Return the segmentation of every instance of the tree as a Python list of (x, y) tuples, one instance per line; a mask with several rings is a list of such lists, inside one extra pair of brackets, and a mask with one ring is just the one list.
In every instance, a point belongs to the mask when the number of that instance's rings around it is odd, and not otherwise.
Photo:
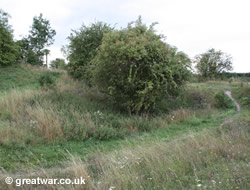
[(20, 62), (27, 63), (33, 65), (41, 65), (43, 64), (43, 60), (37, 56), (33, 49), (31, 48), (29, 40), (27, 37), (23, 37), (23, 39), (17, 41), (16, 44), (18, 45), (19, 55), (18, 60), (19, 58)]
[(41, 13), (39, 16), (40, 17), (35, 17), (33, 18), (33, 22), (28, 39), (29, 39), (30, 47), (39, 58), (41, 61), (43, 54), (42, 50), (46, 47), (47, 47), (53, 44), (54, 40), (54, 36), (56, 35), (56, 31), (55, 30), (51, 28), (49, 20), (45, 19)]
[(68, 71), (70, 75), (77, 79), (84, 79), (87, 83), (89, 82), (91, 77), (89, 72), (91, 60), (96, 56), (98, 47), (101, 45), (102, 40), (105, 33), (107, 33), (113, 29), (108, 25), (104, 23), (100, 22), (95, 22), (97, 23), (93, 23), (88, 26), (84, 25), (78, 30), (73, 30), (69, 37), (68, 36), (69, 44), (64, 49), (64, 53), (66, 50), (68, 57), (69, 63), (68, 67)]
[(7, 13), (0, 9), (0, 66), (7, 66), (16, 63), (17, 58), (18, 54), (18, 47), (14, 41), (13, 38), (12, 31), (11, 27), (8, 22), (8, 18), (10, 17)]
[(64, 59), (58, 58), (54, 59), (56, 60), (52, 60), (50, 64), (51, 68), (56, 69), (65, 69), (66, 68), (66, 64)]
[(204, 78), (215, 78), (219, 77), (221, 73), (226, 71), (230, 71), (233, 69), (232, 66), (232, 58), (231, 56), (226, 54), (219, 50), (219, 51), (214, 50), (216, 49), (209, 49), (208, 51), (202, 54), (196, 56), (195, 59), (196, 67), (199, 74)]
[(48, 69), (48, 56), (50, 52), (50, 50), (46, 49), (45, 48), (42, 52), (44, 53), (42, 54), (46, 56), (46, 66)]
[(184, 82), (190, 61), (185, 55), (186, 54), (177, 51), (177, 49), (163, 42), (163, 36), (156, 34), (153, 23), (149, 28), (142, 22), (140, 17), (136, 22), (129, 24), (127, 28), (110, 32), (104, 35), (101, 46), (99, 48), (97, 55), (93, 61), (94, 66), (93, 75), (95, 84), (105, 93), (109, 95), (117, 105), (131, 113), (147, 112), (153, 110), (157, 101), (166, 96), (171, 95), (177, 91)]

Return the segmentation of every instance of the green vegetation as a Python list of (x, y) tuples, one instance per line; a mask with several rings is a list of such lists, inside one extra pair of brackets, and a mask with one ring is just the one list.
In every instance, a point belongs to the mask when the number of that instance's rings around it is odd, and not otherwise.
[(90, 64), (91, 60), (96, 56), (98, 47), (101, 45), (104, 34), (109, 32), (113, 29), (110, 26), (104, 23), (100, 22), (96, 22), (88, 26), (84, 25), (78, 30), (74, 30), (68, 38), (70, 44), (63, 48), (65, 52), (68, 56), (69, 61), (68, 70), (68, 71), (71, 76), (76, 79), (84, 79), (87, 84), (90, 84), (91, 76), (91, 70), (92, 68)]
[(34, 17), (32, 26), (30, 31), (28, 37), (23, 37), (23, 40), (14, 41), (12, 33), (14, 32), (8, 22), (9, 17), (8, 13), (7, 13), (0, 9), (0, 66), (7, 66), (19, 63), (19, 62), (26, 63), (33, 65), (38, 65), (43, 66), (43, 56), (46, 55), (46, 65), (47, 63), (47, 58), (49, 50), (43, 48), (50, 46), (54, 41), (54, 37), (56, 33), (54, 29), (51, 28), (49, 20), (45, 19), (41, 13), (38, 17)]
[(42, 70), (35, 67), (30, 66), (28, 67), (24, 65), (12, 65), (14, 66), (0, 68), (0, 92), (8, 91), (12, 89), (26, 88), (30, 88), (34, 89), (39, 88), (39, 80), (38, 80), (44, 73), (48, 73), (50, 75), (54, 75), (57, 79), (60, 75), (59, 73)]
[(232, 66), (232, 58), (231, 56), (226, 54), (221, 51), (216, 51), (215, 49), (211, 49), (207, 51), (208, 52), (196, 56), (195, 59), (196, 67), (198, 71), (202, 78), (207, 79), (217, 78), (222, 75), (221, 74), (221, 73), (226, 71), (230, 71), (233, 69)]
[[(1, 176), (0, 183), (3, 188), (7, 187), (3, 179), (7, 176), (16, 177), (14, 173), (22, 171), (22, 177), (41, 177), (62, 178), (66, 177), (73, 178), (83, 176), (88, 180), (86, 185), (70, 187), (62, 185), (61, 189), (107, 189), (114, 185), (118, 189), (136, 189), (140, 186), (144, 189), (157, 187), (159, 189), (181, 189), (185, 187), (195, 189), (200, 185), (213, 189), (228, 189), (228, 187), (247, 189), (247, 182), (245, 178), (247, 176), (249, 157), (248, 142), (249, 112), (244, 105), (241, 114), (236, 114), (235, 109), (216, 109), (216, 94), (224, 89), (231, 90), (236, 98), (250, 96), (245, 89), (250, 88), (240, 83), (217, 82), (195, 83), (188, 84), (177, 96), (162, 99), (158, 111), (153, 114), (141, 115), (130, 115), (121, 111), (111, 102), (107, 101), (106, 96), (93, 87), (87, 87), (80, 81), (74, 81), (64, 73), (58, 74), (51, 72), (51, 76), (61, 76), (56, 82), (56, 86), (51, 90), (39, 88), (39, 78), (47, 73), (34, 67), (23, 66), (6, 68), (2, 70), (6, 77), (9, 74), (19, 76), (20, 80), (12, 81), (21, 83), (14, 85), (21, 89), (13, 90), (7, 89), (0, 94), (0, 150)], [(10, 82), (1, 74), (1, 85)], [(54, 189), (60, 188), (50, 185), (45, 188)], [(30, 78), (32, 82), (23, 81), (25, 77)], [(229, 117), (234, 122), (227, 122)], [(39, 168), (44, 168), (42, 173)], [(27, 76), (28, 72), (33, 76)], [(25, 189), (27, 185), (20, 188)]]
[(9, 15), (7, 13), (0, 9), (0, 67), (3, 66), (8, 66), (14, 64), (16, 62), (18, 54), (18, 48), (13, 39), (12, 31), (11, 27), (8, 22)]
[(54, 40), (55, 39), (53, 39), (56, 34), (56, 32), (55, 30), (51, 28), (49, 20), (45, 19), (41, 13), (38, 17), (34, 17), (33, 19), (33, 23), (31, 27), (30, 33), (27, 39), (29, 44), (27, 49), (25, 50), (28, 51), (33, 51), (38, 58), (39, 60), (39, 62), (34, 64), (42, 65), (43, 63), (43, 61), (42, 56), (45, 55), (47, 56), (49, 52), (48, 51), (50, 50), (44, 49), (44, 48), (49, 46), (53, 44)]
[[(9, 37), (0, 48), (0, 65), (6, 67), (0, 67), (0, 189), (16, 189), (15, 183), (7, 185), (4, 180), (8, 175), (15, 178), (77, 178), (84, 177), (86, 184), (80, 185), (23, 185), (19, 189), (69, 189), (74, 190), (101, 189), (221, 189), (249, 189), (249, 164), (250, 88), (248, 80), (209, 81), (191, 83), (187, 81), (192, 75), (189, 70), (190, 60), (187, 55), (176, 48), (164, 42), (163, 36), (155, 33), (153, 24), (149, 27), (143, 24), (140, 17), (136, 22), (129, 24), (127, 28), (116, 30), (108, 25), (100, 22), (87, 26), (82, 26), (79, 31), (74, 31), (69, 38), (70, 44), (64, 48), (70, 62), (66, 67), (64, 61), (59, 59), (52, 61), (52, 68), (67, 69), (71, 77), (64, 71), (50, 71), (44, 68), (23, 64), (15, 64), (16, 60), (36, 65), (42, 61), (41, 55), (49, 55), (49, 50), (43, 48), (52, 44), (55, 32), (50, 26), (49, 21), (40, 16), (34, 17), (30, 35), (15, 43), (12, 37), (12, 32), (7, 13), (0, 11), (0, 35)], [(205, 78), (217, 78), (224, 69), (231, 69), (231, 58), (213, 49), (197, 58), (198, 68)], [(240, 113), (236, 109), (229, 96), (233, 96), (241, 105)], [(10, 47), (8, 60), (4, 57), (6, 53), (5, 45)], [(18, 46), (18, 55), (10, 49)]]
[[(159, 108), (159, 115), (146, 115), (142, 116), (138, 115), (131, 115), (121, 112), (111, 103), (107, 103), (106, 96), (94, 89), (82, 86), (81, 82), (76, 82), (64, 75), (57, 83), (55, 87), (54, 80), (49, 73), (44, 73), (38, 80), (42, 86), (47, 90), (52, 87), (54, 88), (48, 91), (37, 90), (11, 91), (2, 95), (0, 103), (1, 112), (10, 114), (10, 118), (5, 117), (5, 128), (2, 129), (2, 134), (8, 134), (10, 128), (6, 126), (11, 125), (11, 133), (19, 134), (16, 138), (12, 138), (12, 135), (4, 135), (1, 137), (0, 144), (8, 146), (14, 144), (21, 144), (25, 145), (30, 144), (56, 143), (68, 141), (81, 141), (90, 139), (103, 140), (122, 138), (133, 133), (138, 132), (150, 131), (154, 129), (161, 128), (171, 122), (171, 118)], [(200, 106), (201, 101), (204, 101), (204, 107), (206, 107), (205, 100), (202, 99), (197, 101), (198, 95), (192, 99), (194, 93), (190, 93), (188, 99), (192, 104), (187, 104), (186, 109)], [(184, 110), (172, 114), (176, 118), (180, 113), (179, 120), (183, 120), (195, 112)], [(176, 105), (182, 105), (180, 97), (175, 100)], [(79, 91), (79, 89), (84, 89), (84, 91)], [(178, 106), (173, 108), (178, 109)], [(17, 108), (15, 105), (19, 105)], [(27, 136), (27, 131), (29, 131)]]
[(49, 73), (46, 73), (42, 75), (41, 76), (39, 79), (40, 86), (46, 89), (55, 88), (56, 84), (56, 76), (54, 76)]
[(131, 24), (126, 28), (118, 31), (113, 31), (105, 35), (97, 55), (93, 61), (95, 66), (93, 71), (94, 83), (105, 93), (110, 95), (115, 104), (124, 110), (128, 110), (129, 113), (139, 113), (153, 111), (158, 100), (169, 95), (177, 94), (176, 93), (187, 78), (189, 73), (188, 69), (190, 65), (190, 60), (183, 52), (177, 52), (177, 49), (170, 46), (162, 41), (162, 36), (156, 34), (152, 25), (148, 28), (139, 18), (135, 23)]
[(239, 89), (237, 89), (236, 95), (239, 100), (241, 104), (242, 105), (243, 105), (249, 108), (250, 106), (250, 84), (248, 83), (247, 82), (244, 86), (244, 83), (241, 83), (241, 88)]
[(51, 61), (50, 66), (52, 69), (59, 69), (63, 70), (66, 69), (66, 65), (65, 60), (60, 58), (56, 58), (56, 59)]
[(233, 102), (231, 101), (229, 97), (227, 97), (223, 91), (220, 91), (220, 92), (216, 94), (215, 99), (215, 103), (218, 108), (233, 108), (234, 106)]

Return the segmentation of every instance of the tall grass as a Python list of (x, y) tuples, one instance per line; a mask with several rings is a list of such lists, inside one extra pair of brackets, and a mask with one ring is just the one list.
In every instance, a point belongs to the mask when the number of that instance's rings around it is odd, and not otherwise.
[[(106, 140), (114, 138), (122, 138), (130, 134), (137, 132), (142, 132), (165, 127), (171, 123), (178, 123), (183, 121), (189, 117), (193, 117), (203, 109), (210, 101), (204, 93), (190, 90), (185, 95), (189, 97), (184, 102), (192, 102), (192, 106), (199, 105), (201, 110), (195, 111), (188, 107), (190, 103), (184, 108), (172, 107), (166, 104), (166, 106), (176, 110), (153, 115), (129, 115), (118, 110), (109, 101), (109, 99), (96, 89), (87, 87), (81, 81), (75, 81), (66, 74), (63, 74), (57, 82), (56, 87), (50, 90), (18, 90), (16, 89), (0, 94), (0, 119), (5, 123), (0, 125), (0, 144), (6, 145), (15, 144), (24, 144), (55, 143), (65, 141), (80, 141), (92, 138), (99, 140)], [(184, 104), (182, 98), (177, 98), (174, 104)], [(17, 138), (13, 138), (16, 134)], [(207, 112), (212, 109), (208, 109)]]
[[(100, 190), (109, 189), (200, 189), (248, 189), (250, 149), (248, 145), (249, 139), (249, 125), (244, 122), (238, 121), (212, 130), (205, 130), (198, 134), (192, 134), (184, 138), (180, 138), (170, 142), (164, 142), (148, 145), (142, 145), (131, 148), (123, 148), (108, 154), (98, 153), (94, 155), (87, 161), (83, 161), (78, 157), (71, 156), (71, 161), (67, 165), (66, 169), (56, 170), (50, 170), (33, 174), (34, 175), (52, 178), (65, 177), (76, 178), (83, 177), (87, 180), (85, 185), (76, 185), (72, 186), (62, 185), (57, 186), (49, 185), (45, 187), (48, 189), (96, 189)], [(29, 186), (23, 186), (22, 189), (24, 189)], [(10, 175), (5, 172), (4, 176)]]
[(230, 129), (222, 128), (212, 132), (207, 131), (203, 135), (197, 136), (191, 136), (183, 140), (185, 142), (177, 141), (173, 143), (161, 143), (148, 147), (137, 147), (133, 150), (129, 149), (124, 149), (102, 158), (97, 157), (90, 167), (89, 173), (93, 175), (95, 181), (102, 181), (96, 184), (97, 189), (107, 189), (113, 185), (117, 189), (195, 189), (201, 186), (206, 188), (215, 189), (228, 189), (235, 188), (246, 189), (248, 183), (247, 179), (249, 168), (248, 163), (250, 154), (248, 145), (249, 135), (247, 131), (247, 126), (242, 125), (239, 129), (237, 122), (230, 126), (225, 126)]

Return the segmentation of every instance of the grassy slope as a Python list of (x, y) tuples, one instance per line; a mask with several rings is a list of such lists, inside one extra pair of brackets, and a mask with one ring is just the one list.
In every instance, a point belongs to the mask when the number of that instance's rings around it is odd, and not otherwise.
[(39, 87), (38, 79), (40, 76), (40, 72), (37, 72), (27, 68), (19, 66), (14, 66), (12, 67), (0, 68), (0, 91), (5, 91), (13, 88), (24, 87)]
[(21, 65), (13, 65), (15, 66), (7, 67), (0, 67), (0, 92), (1, 92), (12, 89), (21, 88), (39, 88), (39, 82), (38, 80), (43, 73), (47, 71), (46, 70), (38, 69), (36, 67)]
[[(39, 142), (28, 144), (19, 143), (14, 141), (0, 145), (0, 167), (13, 172), (23, 170), (30, 170), (26, 168), (47, 167), (64, 167), (65, 161), (69, 159), (69, 152), (88, 163), (89, 160), (98, 158), (99, 154), (95, 157), (96, 152), (100, 152), (106, 156), (112, 156), (113, 152), (127, 150), (132, 151), (138, 147), (140, 153), (140, 147), (151, 147), (155, 144), (162, 143), (170, 143), (175, 139), (186, 137), (195, 133), (203, 133), (204, 129), (209, 129), (213, 130), (217, 127), (227, 118), (234, 118), (238, 121), (241, 120), (248, 121), (249, 112), (245, 111), (239, 116), (235, 114), (235, 110), (221, 111), (206, 111), (198, 110), (197, 113), (192, 111), (177, 111), (176, 118), (169, 122), (168, 115), (152, 118), (135, 117), (131, 118), (121, 113), (117, 113), (114, 108), (107, 106), (108, 104), (94, 92), (87, 91), (82, 92), (81, 88), (68, 80), (63, 80), (63, 86), (60, 82), (57, 95), (53, 92), (33, 94), (28, 92), (26, 96), (30, 94), (32, 102), (36, 101), (43, 105), (49, 97), (54, 100), (48, 104), (58, 114), (68, 109), (72, 105), (77, 112), (73, 117), (79, 117), (79, 115), (86, 114), (92, 115), (92, 121), (94, 117), (95, 129), (102, 123), (108, 124), (110, 122), (115, 126), (120, 125), (124, 127), (138, 125), (144, 128), (152, 127), (156, 124), (160, 129), (154, 130), (150, 133), (146, 132), (135, 127), (128, 130), (130, 133), (123, 133), (123, 139), (117, 138), (112, 138), (101, 142), (94, 137), (84, 141), (75, 140), (59, 141), (55, 143), (39, 143)], [(238, 93), (239, 84), (231, 84), (225, 83), (211, 82), (209, 83), (189, 84), (191, 88), (207, 89), (214, 91), (218, 91), (226, 88), (233, 90), (233, 92)], [(185, 184), (192, 188), (190, 179), (194, 178), (193, 172), (180, 176), (182, 182), (178, 185), (173, 181), (169, 184), (163, 180), (159, 187), (161, 189), (165, 188), (170, 189), (182, 189)], [(124, 182), (124, 187), (137, 188), (144, 183), (143, 189), (147, 186), (154, 187), (156, 182), (159, 183), (161, 177), (156, 175), (155, 178), (159, 178), (153, 183), (142, 180), (129, 185)], [(15, 86), (24, 87), (35, 87), (37, 83), (37, 77), (41, 74), (37, 72), (34, 77), (30, 76), (31, 81), (20, 82)], [(115, 182), (109, 177), (109, 181), (107, 181), (107, 186), (100, 186), (99, 189), (106, 189)], [(28, 68), (19, 69), (20, 72), (9, 71), (21, 76), (21, 72), (30, 73)], [(5, 118), (0, 118), (0, 126), (9, 125)], [(96, 114), (99, 109), (102, 113), (100, 121), (96, 119)], [(66, 117), (72, 117), (67, 113), (63, 119), (68, 122), (73, 122)], [(92, 183), (96, 183), (100, 176), (97, 175)], [(220, 163), (211, 163), (211, 169)], [(144, 166), (150, 170), (150, 167), (160, 167), (156, 164), (155, 166)], [(182, 169), (177, 164), (174, 169)], [(81, 162), (77, 165), (81, 170)], [(125, 176), (121, 176), (121, 180), (125, 180)], [(80, 189), (88, 189), (86, 185)], [(5, 82), (7, 74), (3, 76)], [(119, 174), (120, 171), (113, 171), (114, 167), (112, 171)], [(119, 185), (116, 183), (117, 189), (120, 189)], [(149, 155), (144, 155), (146, 160)], [(24, 108), (31, 104), (25, 104)], [(174, 150), (172, 154), (178, 154)], [(155, 151), (156, 157), (159, 152)], [(204, 115), (199, 113), (204, 111)], [(84, 122), (80, 118), (79, 122)], [(207, 170), (201, 166), (205, 172)], [(137, 168), (134, 172), (139, 172)], [(131, 174), (126, 173), (127, 177)], [(46, 106), (41, 109), (47, 109)], [(107, 168), (107, 174), (110, 169)], [(68, 86), (64, 84), (68, 82)]]

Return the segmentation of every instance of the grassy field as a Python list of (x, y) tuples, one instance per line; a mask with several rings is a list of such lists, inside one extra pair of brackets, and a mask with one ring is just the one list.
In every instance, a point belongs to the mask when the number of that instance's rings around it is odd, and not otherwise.
[[(201, 83), (189, 83), (182, 91), (179, 96), (161, 100), (154, 114), (136, 115), (129, 115), (118, 110), (108, 98), (94, 88), (88, 88), (81, 82), (74, 81), (64, 73), (48, 72), (57, 79), (56, 84), (51, 90), (40, 88), (39, 79), (46, 71), (31, 67), (21, 66), (20, 67), (0, 69), (0, 188), (5, 189), (17, 189), (16, 184), (8, 185), (4, 182), (6, 176), (29, 178), (43, 177), (50, 178), (75, 178), (83, 176), (87, 183), (83, 185), (42, 185), (33, 187), (39, 189), (248, 189), (250, 173), (249, 162), (250, 155), (249, 142), (250, 110), (249, 112), (250, 88), (249, 83), (235, 82), (212, 81)], [(216, 107), (215, 95), (224, 90), (231, 90), (234, 96), (242, 106), (241, 112), (237, 113), (235, 108), (223, 109)], [(31, 185), (25, 185), (17, 188), (22, 189), (29, 189)]]

